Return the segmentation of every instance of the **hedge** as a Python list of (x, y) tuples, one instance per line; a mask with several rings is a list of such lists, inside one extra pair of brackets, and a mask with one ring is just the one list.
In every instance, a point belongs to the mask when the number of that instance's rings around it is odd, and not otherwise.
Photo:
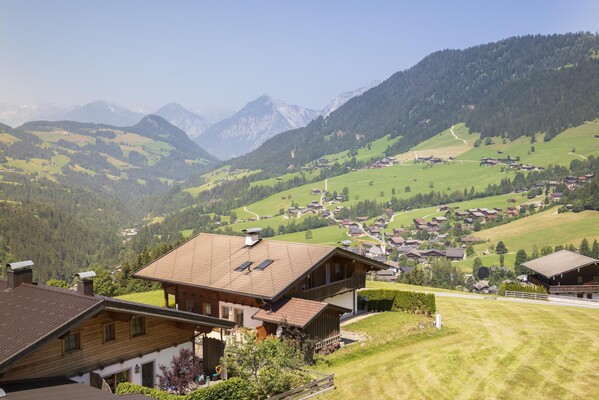
[(162, 390), (150, 388), (138, 385), (131, 383), (125, 382), (119, 384), (116, 388), (115, 393), (119, 395), (128, 394), (141, 394), (145, 396), (160, 400), (186, 400), (188, 396), (178, 395), (172, 394)]
[(358, 291), (359, 303), (369, 311), (381, 312), (379, 311), (400, 311), (431, 316), (436, 312), (435, 296), (431, 294), (416, 292), (385, 289), (370, 289)]
[(255, 389), (253, 387), (251, 383), (240, 378), (235, 377), (205, 388), (199, 389), (187, 395), (186, 400), (250, 400)]
[(175, 395), (162, 390), (154, 389), (130, 383), (120, 383), (114, 392), (119, 395), (128, 394), (141, 394), (148, 397), (160, 400), (249, 400), (253, 398), (255, 394), (255, 389), (252, 384), (239, 378), (232, 378), (204, 388), (198, 389), (186, 395)]
[(547, 294), (546, 288), (542, 286), (530, 285), (525, 285), (518, 283), (502, 283), (499, 287), (499, 294), (504, 295), (506, 290), (509, 291), (521, 292), (534, 293)]

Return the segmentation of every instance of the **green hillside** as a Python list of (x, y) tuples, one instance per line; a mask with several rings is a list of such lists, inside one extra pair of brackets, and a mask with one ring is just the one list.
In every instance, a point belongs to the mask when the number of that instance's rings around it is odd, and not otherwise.
[(135, 126), (122, 128), (104, 125), (79, 123), (67, 121), (51, 122), (29, 122), (16, 129), (4, 126), (0, 127), (2, 134), (0, 138), (0, 173), (7, 181), (7, 174), (20, 174), (31, 175), (36, 179), (44, 178), (64, 184), (74, 184), (108, 195), (116, 195), (127, 201), (140, 196), (167, 190), (167, 182), (183, 181), (195, 173), (207, 170), (218, 161), (200, 148), (188, 138), (186, 134), (159, 117), (147, 116)]
[(567, 128), (597, 118), (599, 79), (596, 73), (599, 61), (593, 57), (599, 46), (599, 35), (580, 33), (561, 35), (516, 37), (463, 50), (446, 50), (433, 53), (408, 70), (398, 72), (382, 83), (352, 101), (348, 102), (325, 118), (316, 119), (304, 128), (283, 133), (272, 138), (255, 151), (230, 161), (234, 168), (260, 169), (280, 173), (290, 168), (299, 168), (326, 155), (356, 149), (387, 135), (398, 140), (389, 147), (388, 154), (401, 153), (457, 123), (464, 122), (472, 131), (480, 132), (482, 137), (503, 136), (511, 139), (546, 131), (551, 137)]

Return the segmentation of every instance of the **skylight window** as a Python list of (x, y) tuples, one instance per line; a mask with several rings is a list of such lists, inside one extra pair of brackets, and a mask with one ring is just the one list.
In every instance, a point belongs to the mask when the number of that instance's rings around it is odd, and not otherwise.
[(238, 267), (233, 271), (239, 272), (242, 272), (248, 268), (252, 263), (251, 261), (247, 261), (243, 263)]
[(256, 267), (255, 266), (255, 270), (263, 270), (269, 266), (269, 265), (275, 260), (267, 259), (262, 262)]

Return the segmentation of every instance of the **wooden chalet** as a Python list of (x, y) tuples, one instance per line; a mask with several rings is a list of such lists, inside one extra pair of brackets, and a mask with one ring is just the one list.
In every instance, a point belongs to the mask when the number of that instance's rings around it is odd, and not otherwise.
[[(166, 306), (170, 296), (174, 296), (175, 302), (180, 309), (233, 321), (241, 326), (256, 328), (264, 324), (264, 312), (279, 310), (284, 314), (290, 307), (285, 304), (296, 298), (336, 306), (336, 308), (321, 308), (318, 312), (344, 309), (344, 315), (354, 314), (357, 310), (357, 289), (365, 287), (366, 273), (370, 270), (386, 269), (387, 265), (338, 247), (259, 239), (259, 228), (247, 230), (247, 237), (218, 235), (202, 233), (135, 273), (133, 277), (162, 282)], [(334, 324), (308, 329), (313, 339), (323, 342), (339, 335), (339, 314)], [(318, 324), (327, 320), (314, 314), (310, 320)]]
[(559, 251), (521, 264), (530, 269), (533, 273), (529, 275), (528, 281), (534, 284), (544, 286), (550, 295), (562, 295), (583, 298), (595, 299), (599, 298), (599, 260), (566, 250)]
[(0, 347), (0, 388), (11, 381), (32, 380), (59, 377), (100, 388), (105, 384), (114, 389), (119, 382), (131, 382), (153, 388), (158, 382), (159, 366), (169, 364), (173, 356), (178, 354), (181, 349), (194, 350), (195, 336), (199, 333), (208, 333), (215, 328), (232, 328), (234, 323), (213, 317), (93, 295), (93, 281), (83, 274), (76, 291), (33, 284), (31, 267), (33, 262), (9, 263), (6, 280), (0, 280), (0, 333), (3, 343)]

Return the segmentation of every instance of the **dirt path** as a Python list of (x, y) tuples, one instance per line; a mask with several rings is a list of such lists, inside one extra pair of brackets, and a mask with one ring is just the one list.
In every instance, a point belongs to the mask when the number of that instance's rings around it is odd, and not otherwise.
[(579, 157), (585, 160), (588, 160), (587, 157), (583, 156), (582, 155), (571, 152), (568, 152), (569, 155), (571, 155)]
[(257, 220), (260, 220), (260, 216), (257, 214), (253, 212), (248, 210), (247, 207), (243, 206), (245, 207), (243, 208), (245, 212), (255, 215)]
[(450, 131), (453, 136), (456, 140), (461, 141), (465, 144), (463, 145), (468, 145), (468, 142), (466, 140), (458, 138), (453, 129), (453, 124), (450, 129)]

